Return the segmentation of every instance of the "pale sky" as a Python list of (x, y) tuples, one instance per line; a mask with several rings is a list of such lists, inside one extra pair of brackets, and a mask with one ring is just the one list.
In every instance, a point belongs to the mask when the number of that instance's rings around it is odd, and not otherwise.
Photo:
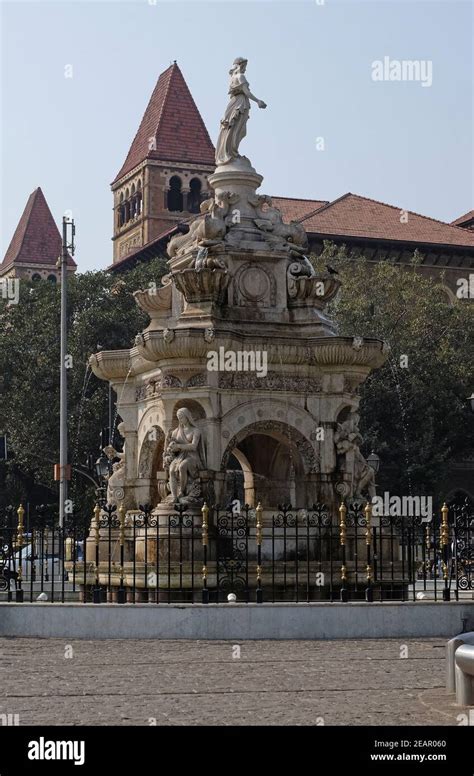
[[(236, 55), (249, 58), (247, 75), (252, 91), (269, 105), (265, 112), (252, 107), (247, 137), (240, 148), (264, 177), (261, 193), (331, 200), (350, 191), (449, 222), (473, 207), (473, 8), (470, 0), (341, 2), (334, 0), (212, 2), (85, 0), (46, 2), (1, 2), (2, 40), (1, 213), (2, 259), (30, 192), (40, 185), (58, 223), (67, 209), (76, 220), (77, 260), (80, 271), (103, 268), (112, 262), (112, 197), (109, 186), (122, 164), (159, 74), (176, 58), (214, 142), (226, 104), (228, 69)], [(392, 60), (418, 60), (432, 63), (432, 85), (426, 88), (419, 82), (377, 82), (372, 79), (372, 63), (387, 56)], [(324, 150), (317, 150), (317, 138), (324, 138)], [(72, 65), (72, 78), (65, 78), (66, 66)]]

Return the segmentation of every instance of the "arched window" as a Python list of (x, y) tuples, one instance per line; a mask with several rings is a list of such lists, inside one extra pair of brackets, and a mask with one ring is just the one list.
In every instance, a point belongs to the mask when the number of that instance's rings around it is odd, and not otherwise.
[(36, 282), (40, 280), (41, 280), (41, 275), (38, 273), (34, 273), (31, 279)]
[(183, 196), (181, 190), (182, 183), (180, 178), (177, 176), (172, 176), (170, 180), (169, 189), (167, 198), (167, 202), (168, 210), (172, 212), (181, 211), (183, 210)]
[(51, 282), (51, 283), (55, 283), (57, 282), (57, 278), (56, 275), (52, 274), (50, 274), (49, 276), (48, 274), (47, 280)]
[(139, 180), (137, 186), (137, 193), (136, 197), (137, 207), (137, 213), (136, 211), (137, 216), (141, 215), (142, 209), (142, 199), (141, 184), (141, 180)]
[(119, 229), (124, 223), (124, 214), (125, 216), (124, 207), (124, 197), (123, 192), (121, 192), (119, 200), (119, 204), (117, 208), (117, 225)]
[(190, 189), (188, 195), (188, 204), (187, 208), (189, 212), (195, 213), (199, 213), (200, 209), (201, 195), (201, 182), (198, 178), (193, 178), (190, 182)]

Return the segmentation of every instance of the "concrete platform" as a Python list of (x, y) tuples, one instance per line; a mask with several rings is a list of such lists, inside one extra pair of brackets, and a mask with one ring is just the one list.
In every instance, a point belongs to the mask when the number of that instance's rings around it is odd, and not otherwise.
[(16, 636), (52, 638), (104, 639), (125, 639), (129, 638), (233, 640), (258, 639), (347, 639), (452, 637), (464, 630), (474, 630), (474, 602), (424, 602), (353, 603), (247, 604), (190, 604), (186, 605), (168, 604), (116, 604), (34, 603), (0, 603), (0, 637)]

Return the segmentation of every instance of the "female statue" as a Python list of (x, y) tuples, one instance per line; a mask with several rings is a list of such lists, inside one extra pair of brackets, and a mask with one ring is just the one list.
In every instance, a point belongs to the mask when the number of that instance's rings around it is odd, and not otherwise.
[(191, 412), (186, 408), (181, 408), (177, 411), (178, 427), (171, 432), (164, 456), (164, 468), (169, 470), (169, 488), (171, 492), (167, 499), (171, 502), (179, 501), (182, 497), (189, 496), (193, 486), (199, 486), (199, 470), (205, 468), (199, 449), (201, 441), (201, 432), (195, 425)]
[(230, 98), (224, 117), (221, 121), (220, 133), (217, 141), (215, 161), (217, 166), (225, 164), (241, 156), (238, 152), (239, 144), (246, 134), (246, 126), (249, 115), (250, 105), (250, 100), (255, 101), (260, 108), (266, 108), (266, 103), (253, 95), (250, 91), (248, 82), (245, 75), (248, 60), (240, 57), (235, 60), (229, 73), (230, 77), (229, 92)]

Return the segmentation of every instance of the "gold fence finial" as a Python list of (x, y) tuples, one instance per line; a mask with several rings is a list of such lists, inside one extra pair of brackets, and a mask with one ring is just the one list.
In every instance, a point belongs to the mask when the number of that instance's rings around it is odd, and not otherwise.
[[(207, 547), (208, 543), (208, 527), (209, 507), (205, 501), (201, 509), (202, 517), (202, 545)], [(207, 576), (207, 569), (206, 574)]]

